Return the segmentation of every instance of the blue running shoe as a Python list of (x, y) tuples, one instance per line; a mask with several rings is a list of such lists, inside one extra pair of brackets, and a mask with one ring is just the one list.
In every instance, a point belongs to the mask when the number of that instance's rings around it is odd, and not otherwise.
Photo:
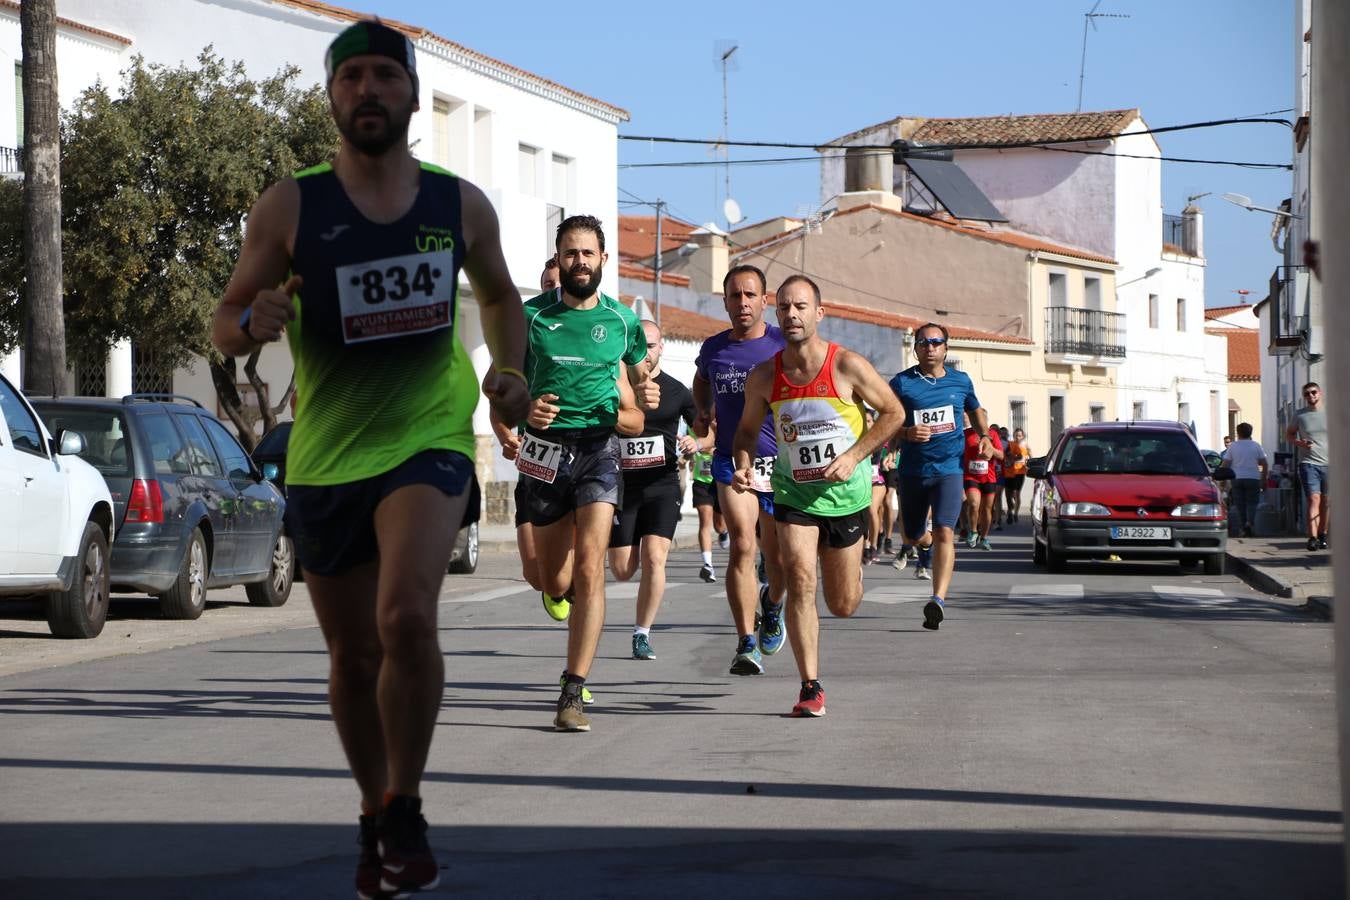
[(763, 656), (772, 656), (781, 649), (786, 638), (786, 634), (783, 622), (783, 604), (769, 604), (769, 592), (766, 585), (760, 591), (760, 605), (761, 613), (758, 625), (758, 642)]
[(935, 597), (926, 604), (923, 609), (923, 617), (924, 615), (923, 628), (930, 630), (939, 630), (940, 624), (944, 618), (944, 607), (942, 603), (938, 598)]
[(644, 634), (635, 634), (632, 638), (632, 658), (640, 660), (649, 660), (656, 659), (656, 655), (650, 644), (648, 636)]
[(737, 651), (730, 668), (730, 674), (737, 675), (757, 675), (763, 673), (762, 655), (753, 635), (747, 635), (740, 638)]

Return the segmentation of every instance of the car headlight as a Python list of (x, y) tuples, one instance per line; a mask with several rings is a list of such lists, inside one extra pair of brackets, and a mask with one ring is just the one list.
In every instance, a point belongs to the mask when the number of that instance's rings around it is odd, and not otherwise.
[(1059, 515), (1064, 516), (1088, 516), (1107, 517), (1111, 515), (1110, 510), (1104, 505), (1093, 502), (1064, 502), (1059, 505)]
[(1222, 518), (1221, 504), (1213, 503), (1188, 503), (1177, 506), (1171, 511), (1171, 515), (1175, 517), (1202, 518)]

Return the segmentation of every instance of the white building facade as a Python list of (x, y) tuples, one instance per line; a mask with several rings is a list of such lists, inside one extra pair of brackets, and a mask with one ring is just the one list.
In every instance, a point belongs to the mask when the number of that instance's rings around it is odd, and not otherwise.
[[(536, 294), (543, 262), (553, 251), (554, 229), (565, 216), (583, 212), (600, 218), (608, 234), (617, 234), (617, 126), (629, 117), (624, 110), (475, 51), (419, 27), (390, 22), (409, 33), (416, 47), (421, 110), (413, 116), (408, 137), (415, 155), (473, 180), (491, 199), (500, 220), (502, 246), (514, 282), (526, 298)], [(334, 36), (362, 15), (333, 5), (297, 0), (58, 0), (58, 14), (65, 19), (58, 40), (59, 83), (63, 108), (97, 79), (115, 87), (134, 54), (167, 66), (192, 65), (207, 44), (226, 61), (242, 60), (250, 78), (268, 77), (288, 65), (299, 66), (298, 87), (324, 83), (323, 54)], [(489, 362), (471, 286), (462, 279), (461, 337), (481, 378)], [(217, 402), (207, 365), (202, 361), (173, 374), (173, 389), (215, 409)], [(263, 378), (278, 395), (290, 381), (292, 365), (284, 343), (265, 348), (258, 369)], [(106, 392), (115, 396), (132, 390), (130, 345), (120, 345), (110, 356)], [(17, 4), (0, 0), (0, 53), (21, 61)], [(13, 131), (13, 97), (0, 104), (0, 147), (20, 145)], [(475, 418), (482, 463), (490, 447), (486, 403), (480, 403)], [(603, 289), (617, 294), (617, 277), (612, 275)], [(16, 359), (0, 364), (17, 369)]]
[[(901, 118), (847, 135), (832, 145), (885, 145), (897, 139), (954, 148), (954, 160), (1015, 229), (1066, 242), (1117, 261), (1115, 312), (1125, 315), (1126, 356), (1116, 373), (1118, 418), (1172, 419), (1192, 426), (1201, 446), (1220, 446), (1227, 406), (1227, 359), (1225, 342), (1204, 332), (1205, 293), (1202, 213), (1192, 206), (1183, 217), (1163, 217), (1160, 150), (1137, 109), (1110, 112), (952, 119)], [(823, 154), (821, 176), (822, 205), (845, 189), (845, 161), (842, 151)], [(992, 144), (1019, 144), (1033, 141), (1054, 147), (988, 147)]]

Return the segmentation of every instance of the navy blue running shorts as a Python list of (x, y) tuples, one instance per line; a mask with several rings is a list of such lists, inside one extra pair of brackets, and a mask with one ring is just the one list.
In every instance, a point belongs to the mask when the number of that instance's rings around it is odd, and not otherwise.
[(903, 531), (906, 539), (913, 542), (920, 540), (927, 529), (927, 520), (931, 509), (933, 528), (953, 528), (959, 518), (964, 498), (962, 473), (932, 477), (902, 476), (899, 485), (899, 493)]
[(540, 436), (564, 448), (554, 481), (550, 483), (523, 474), (527, 519), (535, 528), (550, 525), (582, 506), (600, 502), (621, 506), (623, 498), (623, 481), (620, 468), (620, 452), (618, 438), (612, 430), (601, 430), (595, 433), (559, 432), (543, 432)]
[(470, 490), (469, 501), (461, 523), (438, 523), (456, 531), (479, 519), (481, 502), (473, 461), (462, 453), (434, 448), (414, 455), (393, 469), (367, 479), (335, 485), (319, 486), (287, 484), (286, 530), (294, 539), (297, 558), (305, 571), (324, 576), (336, 575), (378, 558), (378, 548), (374, 524), (375, 510), (382, 500), (399, 488), (415, 484), (430, 485), (455, 498)]

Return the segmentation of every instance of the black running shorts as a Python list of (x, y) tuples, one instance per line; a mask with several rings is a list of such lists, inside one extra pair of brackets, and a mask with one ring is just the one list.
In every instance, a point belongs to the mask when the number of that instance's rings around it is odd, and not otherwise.
[(706, 506), (713, 506), (715, 511), (720, 511), (715, 482), (703, 482), (694, 480), (692, 487), (692, 503), (693, 507)]
[(478, 520), (481, 504), (473, 461), (463, 454), (448, 450), (427, 450), (413, 456), (392, 470), (367, 479), (331, 486), (287, 485), (286, 530), (293, 537), (298, 561), (306, 571), (319, 575), (336, 575), (378, 558), (378, 549), (374, 525), (375, 510), (382, 500), (397, 489), (414, 484), (424, 484), (436, 487), (449, 496), (458, 496), (469, 490), (469, 501), (461, 523), (431, 523), (436, 526), (452, 527), (456, 531)]
[(681, 493), (678, 479), (674, 472), (655, 480), (643, 481), (632, 479), (625, 480), (623, 502), (616, 512), (609, 546), (613, 548), (637, 546), (645, 535), (653, 535), (669, 539), (673, 538), (680, 515)]
[(816, 515), (775, 502), (774, 521), (795, 525), (817, 527), (820, 531), (820, 538), (829, 548), (840, 549), (849, 547), (861, 540), (867, 535), (870, 523), (870, 510), (866, 508), (851, 514), (837, 517), (831, 517)]
[(537, 527), (550, 525), (578, 508), (594, 503), (608, 503), (617, 507), (622, 503), (623, 491), (618, 438), (611, 429), (600, 433), (572, 432), (543, 432), (541, 436), (564, 447), (555, 480), (550, 483), (522, 474), (521, 478), (526, 481), (526, 520)]

